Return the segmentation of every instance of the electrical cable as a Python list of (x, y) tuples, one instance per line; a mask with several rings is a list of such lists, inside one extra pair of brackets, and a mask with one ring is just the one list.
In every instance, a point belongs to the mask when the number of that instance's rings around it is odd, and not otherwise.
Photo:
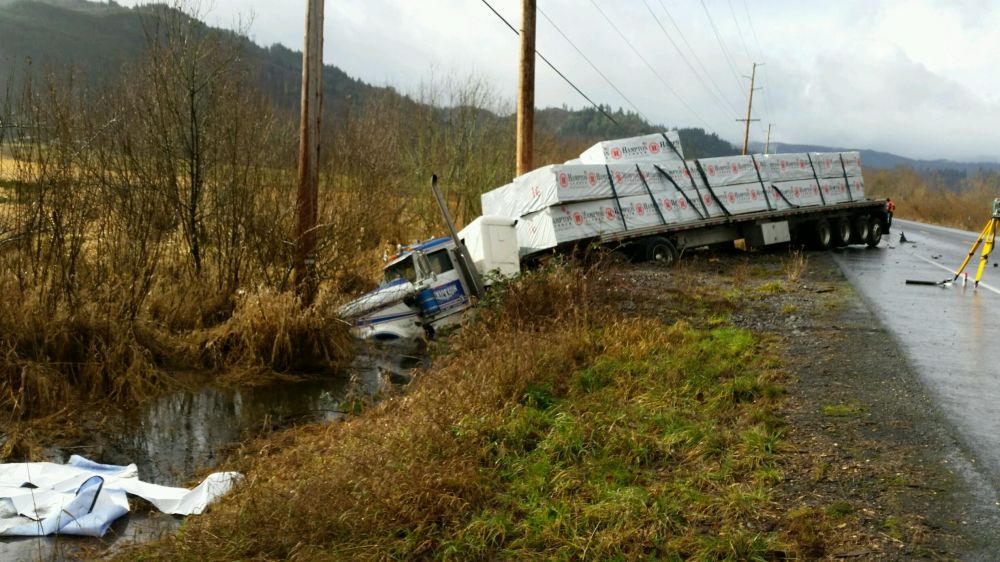
[[(764, 57), (764, 53), (755, 30), (752, 20), (751, 13), (748, 7), (747, 0), (743, 0), (744, 9), (747, 17), (748, 24), (750, 28), (752, 36), (757, 47), (761, 60), (766, 61), (766, 57)], [(768, 116), (769, 122), (771, 117), (769, 87), (769, 73), (767, 67), (765, 67), (764, 78), (764, 93), (765, 111)]]
[(734, 114), (741, 114), (730, 102), (714, 79), (701, 59), (684, 34), (681, 28), (673, 18), (669, 10), (662, 0), (657, 0), (664, 11), (667, 17), (681, 39), (687, 47), (704, 74), (712, 84), (721, 97), (732, 110)]
[[(536, 49), (535, 54), (542, 60), (559, 76), (596, 109), (608, 119), (616, 125), (623, 128), (610, 114), (597, 104), (570, 80)], [(517, 35), (520, 36), (520, 32), (489, 3), (488, 0), (481, 0), (501, 21)]]
[(725, 59), (727, 62), (740, 91), (743, 91), (743, 83), (738, 79), (739, 74), (726, 48), (716, 25), (704, 1), (705, 0), (699, 0), (712, 28), (714, 34), (719, 44)]
[(663, 84), (670, 93), (695, 117), (705, 126), (706, 130), (711, 130), (711, 126), (679, 95), (638, 50), (620, 29), (613, 22), (594, 0), (590, 0), (591, 4), (594, 6), (607, 22), (618, 34), (637, 56)]
[[(642, 0), (647, 9), (665, 36), (680, 56), (689, 69), (702, 85), (721, 107), (727, 105), (725, 98), (721, 98), (710, 88), (685, 55), (678, 45), (666, 30), (659, 18), (652, 9), (646, 0)], [(739, 112), (730, 104), (728, 108), (734, 115), (738, 115)], [(727, 108), (723, 107), (724, 112)]]
[[(741, 44), (749, 62), (754, 63), (754, 58), (750, 53), (748, 48), (734, 8), (733, 9), (732, 0), (727, 0), (731, 15), (733, 19)], [(765, 133), (762, 121), (757, 121), (758, 128), (762, 135)], [(770, 116), (768, 112), (765, 112), (768, 121), (770, 121)], [(763, 66), (763, 64), (757, 66)]]
[(650, 120), (611, 80), (602, 72), (562, 30), (541, 8), (537, 8), (538, 11), (549, 23), (577, 52), (591, 67), (596, 72), (635, 110), (637, 114), (641, 116), (646, 122), (651, 124)]

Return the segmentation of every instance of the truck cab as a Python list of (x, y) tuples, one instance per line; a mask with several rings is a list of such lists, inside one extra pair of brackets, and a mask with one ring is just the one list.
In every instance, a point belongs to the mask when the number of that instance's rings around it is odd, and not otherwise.
[[(403, 248), (387, 262), (383, 270), (383, 280), (378, 288), (349, 303), (340, 309), (340, 316), (352, 322), (352, 334), (360, 338), (385, 341), (431, 337), (438, 328), (461, 321), (464, 312), (470, 308), (470, 281), (462, 274), (460, 253), (451, 237), (441, 237)], [(521, 270), (514, 221), (506, 218), (479, 217), (459, 233), (460, 240), (468, 250), (476, 271), (487, 278), (487, 282), (497, 277), (516, 275)]]

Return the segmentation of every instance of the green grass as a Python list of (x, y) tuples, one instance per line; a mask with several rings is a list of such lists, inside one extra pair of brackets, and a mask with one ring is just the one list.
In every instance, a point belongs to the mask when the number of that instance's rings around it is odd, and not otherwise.
[(864, 412), (864, 408), (860, 404), (853, 403), (849, 404), (836, 404), (824, 405), (822, 408), (822, 413), (827, 416), (836, 417), (848, 417), (858, 415)]
[(757, 469), (774, 469), (777, 432), (761, 424), (733, 427), (732, 422), (750, 411), (761, 407), (777, 394), (756, 360), (757, 342), (749, 332), (730, 327), (701, 330), (681, 325), (636, 327), (597, 338), (600, 344), (614, 347), (566, 376), (568, 383), (560, 393), (550, 386), (530, 385), (519, 404), (499, 420), (461, 420), (459, 426), (482, 436), (480, 444), (488, 449), (483, 476), (492, 482), (497, 493), (438, 553), (444, 558), (454, 555), (475, 557), (574, 559), (588, 553), (599, 559), (680, 559), (696, 556), (762, 557), (773, 545), (774, 538), (748, 534), (736, 524), (768, 503), (767, 474)]

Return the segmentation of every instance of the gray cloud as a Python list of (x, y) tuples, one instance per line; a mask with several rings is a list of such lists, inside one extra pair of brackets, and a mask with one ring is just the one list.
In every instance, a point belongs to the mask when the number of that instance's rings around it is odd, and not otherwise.
[[(848, 0), (804, 3), (799, 0), (746, 0), (761, 48), (753, 38), (742, 0), (705, 0), (738, 74), (749, 74), (751, 61), (767, 63), (761, 72), (754, 114), (762, 121), (752, 129), (752, 137), (761, 141), (768, 122), (776, 122), (774, 140), (877, 148), (918, 157), (970, 158), (994, 152), (1000, 123), (1000, 73), (994, 72), (994, 54), (1000, 50), (1000, 10), (987, 0)], [(681, 99), (672, 94), (621, 40), (589, 2), (578, 0), (539, 0), (539, 5), (652, 121), (670, 125), (707, 127), (734, 142), (743, 140), (737, 119), (745, 106), (746, 81), (731, 71), (699, 0), (597, 0)], [(517, 39), (477, 0), (347, 0), (327, 3), (325, 60), (366, 81), (413, 91), (434, 72), (440, 75), (472, 75), (490, 80), (503, 98), (514, 99)], [(210, 21), (230, 26), (236, 13), (255, 12), (251, 34), (261, 43), (281, 42), (296, 49), (300, 46), (305, 3), (258, 0), (217, 0)], [(595, 100), (617, 107), (629, 107), (540, 17), (538, 47)], [(548, 70), (539, 66), (536, 99), (540, 105), (584, 106), (585, 102)], [(687, 64), (702, 70), (670, 24), (661, 6), (667, 6), (711, 78), (695, 79)], [(648, 13), (647, 2), (689, 58), (685, 64)], [(490, 0), (516, 26), (520, 1)]]

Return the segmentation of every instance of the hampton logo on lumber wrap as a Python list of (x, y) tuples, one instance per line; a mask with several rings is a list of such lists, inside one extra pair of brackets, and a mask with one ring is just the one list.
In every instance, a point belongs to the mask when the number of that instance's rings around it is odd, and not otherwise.
[(611, 161), (630, 160), (640, 159), (644, 157), (656, 156), (669, 150), (667, 143), (661, 139), (638, 145), (632, 144), (627, 144), (609, 147), (604, 150)]

